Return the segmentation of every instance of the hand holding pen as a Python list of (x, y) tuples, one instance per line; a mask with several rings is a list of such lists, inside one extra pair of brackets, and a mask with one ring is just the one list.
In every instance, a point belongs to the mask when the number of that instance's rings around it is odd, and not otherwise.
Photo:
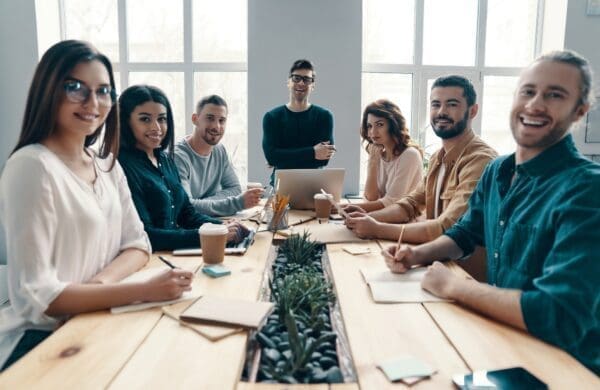
[(333, 157), (334, 154), (336, 150), (335, 146), (330, 144), (330, 141), (324, 141), (317, 144), (313, 147), (315, 155), (315, 159), (320, 160), (328, 160)]

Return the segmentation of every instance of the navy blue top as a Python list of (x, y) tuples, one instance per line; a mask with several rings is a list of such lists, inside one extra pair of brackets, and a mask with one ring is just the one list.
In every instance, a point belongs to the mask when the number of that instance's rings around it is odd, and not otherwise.
[(198, 227), (206, 222), (221, 223), (221, 221), (196, 212), (181, 184), (175, 164), (165, 153), (155, 150), (158, 163), (158, 167), (154, 166), (144, 151), (121, 149), (118, 159), (125, 173), (134, 203), (151, 242), (154, 251), (196, 247), (200, 246)]
[(276, 169), (289, 169), (318, 168), (327, 165), (330, 160), (319, 160), (315, 159), (313, 146), (321, 142), (328, 141), (334, 145), (333, 132), (333, 115), (329, 110), (313, 104), (307, 110), (300, 112), (293, 112), (284, 105), (275, 108), (265, 114), (263, 118), (263, 138), (262, 145), (267, 162)]
[(600, 165), (587, 159), (576, 150), (571, 134), (529, 161), (515, 167), (515, 154), (498, 158), (488, 165), (470, 199), (468, 210), (458, 222), (445, 233), (454, 240), (466, 255), (472, 253), (475, 245), (485, 246), (487, 250), (488, 283), (499, 287), (523, 290), (520, 302), (528, 332), (567, 351), (598, 375), (600, 368)]

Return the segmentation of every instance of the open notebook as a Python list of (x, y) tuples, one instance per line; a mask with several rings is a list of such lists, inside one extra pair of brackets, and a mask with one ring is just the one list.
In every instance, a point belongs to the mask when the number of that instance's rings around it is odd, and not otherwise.
[[(228, 255), (236, 254), (240, 255), (245, 253), (248, 248), (253, 244), (256, 232), (254, 229), (250, 229), (248, 236), (238, 244), (232, 244), (228, 243), (225, 249), (225, 254), (230, 254)], [(172, 254), (175, 256), (197, 256), (202, 255), (202, 248), (187, 248), (185, 249), (178, 249), (174, 250)]]

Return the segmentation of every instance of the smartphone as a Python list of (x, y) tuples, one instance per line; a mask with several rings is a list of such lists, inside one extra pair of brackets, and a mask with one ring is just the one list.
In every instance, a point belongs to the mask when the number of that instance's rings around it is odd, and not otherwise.
[(453, 383), (460, 389), (471, 390), (478, 390), (505, 389), (516, 390), (525, 389), (529, 390), (548, 389), (548, 386), (538, 378), (522, 367), (512, 367), (512, 368), (490, 371), (476, 371), (470, 374), (462, 375), (457, 375), (453, 377)]

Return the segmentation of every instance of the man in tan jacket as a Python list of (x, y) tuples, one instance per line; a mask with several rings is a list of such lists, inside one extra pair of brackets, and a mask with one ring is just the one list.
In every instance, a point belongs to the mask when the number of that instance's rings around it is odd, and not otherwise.
[[(360, 237), (397, 240), (402, 232), (402, 242), (416, 244), (428, 242), (438, 237), (455, 223), (466, 210), (469, 198), (487, 163), (497, 156), (496, 152), (473, 132), (471, 124), (478, 111), (475, 91), (470, 81), (463, 77), (454, 75), (437, 78), (432, 86), (430, 105), (430, 119), (433, 130), (442, 140), (442, 148), (433, 154), (430, 160), (428, 174), (422, 183), (411, 193), (391, 205), (379, 210), (368, 213), (353, 205), (346, 205), (345, 210), (350, 213), (345, 224)], [(424, 210), (426, 219), (417, 221)]]

